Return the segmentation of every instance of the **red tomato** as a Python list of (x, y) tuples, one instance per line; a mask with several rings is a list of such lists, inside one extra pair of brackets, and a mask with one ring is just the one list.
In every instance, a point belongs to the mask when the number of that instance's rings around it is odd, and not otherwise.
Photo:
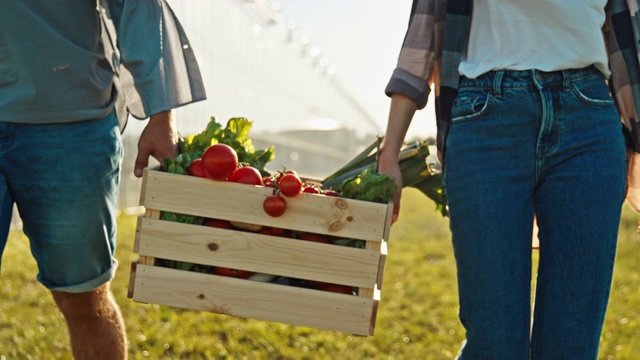
[(248, 278), (253, 275), (253, 272), (248, 271), (244, 270), (232, 269), (231, 268), (219, 267), (216, 266), (213, 271), (216, 275), (226, 276), (230, 277), (247, 279)]
[(336, 284), (317, 281), (308, 281), (309, 287), (320, 290), (333, 292), (346, 294), (353, 295), (353, 287), (345, 285)]
[(203, 223), (204, 226), (208, 226), (213, 227), (227, 229), (234, 229), (234, 228), (229, 221), (216, 219), (205, 219)]
[(297, 176), (297, 172), (294, 170), (288, 169), (283, 173), (288, 174), (292, 174)]
[(346, 294), (353, 295), (353, 287), (344, 285), (327, 283), (320, 288), (320, 289), (324, 291), (328, 291), (333, 292)]
[(198, 158), (198, 159), (193, 160), (189, 166), (188, 165), (187, 171), (190, 176), (194, 176), (206, 178), (207, 176), (204, 171), (202, 164), (202, 159)]
[(307, 193), (318, 194), (319, 192), (319, 191), (316, 187), (312, 186), (305, 186), (302, 191), (302, 192)]
[(263, 209), (269, 216), (276, 217), (283, 215), (287, 208), (287, 204), (284, 198), (278, 195), (272, 195), (267, 197), (266, 197), (263, 203)]
[(268, 187), (275, 187), (273, 180), (270, 176), (267, 176), (262, 178), (263, 184), (263, 186)]
[(332, 190), (326, 190), (321, 193), (326, 196), (330, 196), (339, 197), (338, 193), (336, 191)]
[(228, 181), (247, 184), (252, 185), (258, 185), (262, 186), (263, 184), (262, 176), (259, 171), (255, 168), (250, 166), (245, 166), (237, 169), (229, 176)]
[(233, 148), (225, 144), (218, 143), (211, 146), (206, 149), (202, 157), (202, 164), (204, 171), (208, 178), (223, 181), (227, 179), (236, 169), (238, 165), (238, 159), (237, 154)]
[(299, 234), (298, 234), (297, 238), (302, 240), (315, 242), (324, 243), (332, 243), (331, 237), (324, 235), (317, 234), (311, 233), (301, 233)]
[(273, 227), (265, 226), (260, 230), (257, 232), (264, 235), (269, 235), (283, 237), (289, 237), (289, 231), (285, 229)]
[(273, 227), (271, 227), (271, 233), (276, 236), (280, 236), (283, 237), (288, 235), (288, 231), (285, 229)]
[(278, 185), (281, 193), (286, 196), (291, 197), (298, 195), (302, 189), (302, 182), (300, 178), (296, 175), (292, 173), (286, 173), (278, 180)]

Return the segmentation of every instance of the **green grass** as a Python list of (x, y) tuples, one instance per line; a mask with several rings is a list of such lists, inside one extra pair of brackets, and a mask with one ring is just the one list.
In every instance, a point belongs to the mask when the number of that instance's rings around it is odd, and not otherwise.
[[(135, 228), (135, 217), (123, 216), (119, 219), (118, 258), (121, 264), (112, 287), (124, 314), (132, 359), (450, 359), (454, 357), (465, 334), (457, 318), (457, 297), (454, 262), (448, 232), (448, 222), (433, 211), (433, 202), (410, 188), (404, 194), (400, 218), (392, 229), (375, 337), (359, 337), (348, 334), (192, 311), (134, 302), (126, 297), (129, 278), (129, 263), (138, 257), (132, 250)], [(12, 232), (5, 252), (0, 280), (0, 359), (71, 359), (65, 322), (54, 305), (48, 292), (35, 279), (37, 269), (31, 257), (26, 239), (20, 232)], [(640, 271), (635, 259), (640, 250), (636, 224), (639, 217), (625, 208), (623, 219), (612, 296), (601, 343), (600, 359), (637, 359), (640, 352)]]

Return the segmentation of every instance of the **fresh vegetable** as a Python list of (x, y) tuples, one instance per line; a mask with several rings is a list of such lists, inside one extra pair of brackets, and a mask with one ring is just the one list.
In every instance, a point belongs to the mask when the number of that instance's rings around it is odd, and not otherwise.
[(350, 286), (337, 284), (335, 284), (327, 283), (323, 285), (318, 289), (325, 291), (339, 293), (351, 295), (354, 295), (354, 288)]
[(373, 165), (359, 174), (345, 180), (340, 186), (340, 193), (342, 197), (366, 201), (381, 203), (387, 203), (392, 200), (397, 187), (395, 183), (394, 179), (385, 174), (377, 173)]
[(323, 190), (321, 193), (326, 196), (340, 197), (339, 196), (339, 195), (336, 191), (332, 190)]
[(204, 218), (196, 216), (169, 212), (161, 212), (160, 220), (162, 220), (192, 224), (199, 225), (203, 223)]
[(238, 168), (229, 176), (228, 181), (233, 182), (246, 184), (263, 186), (263, 181), (261, 173), (255, 168), (250, 166), (244, 166), (239, 168)]
[(307, 284), (310, 288), (325, 291), (340, 293), (345, 294), (354, 295), (354, 288), (350, 286), (330, 283), (323, 282), (317, 281), (308, 281)]
[(271, 176), (266, 176), (262, 178), (263, 184), (263, 186), (268, 187), (276, 187), (276, 183), (273, 180)]
[(269, 235), (283, 237), (288, 237), (290, 236), (290, 232), (288, 230), (280, 228), (267, 226), (264, 226), (257, 232), (264, 235)]
[(247, 279), (251, 277), (254, 273), (249, 271), (229, 268), (221, 267), (216, 266), (213, 270), (213, 273), (217, 275), (238, 278)]
[(234, 149), (227, 145), (223, 144), (214, 144), (207, 148), (202, 156), (202, 166), (207, 177), (216, 180), (224, 181), (238, 168), (238, 159), (237, 154)]
[(230, 225), (231, 224), (233, 228), (252, 232), (259, 232), (263, 227), (264, 226), (260, 225), (248, 223), (236, 221), (230, 221)]
[(163, 267), (173, 268), (176, 269), (189, 271), (203, 273), (207, 273), (211, 270), (209, 266), (205, 265), (195, 264), (187, 262), (178, 261), (158, 258), (156, 258), (156, 265)]
[[(399, 156), (399, 165), (402, 173), (403, 181), (403, 187), (413, 187), (419, 190), (434, 202), (436, 206), (436, 210), (444, 216), (448, 214), (440, 164), (435, 157), (430, 155), (429, 146), (426, 141), (418, 141), (405, 145), (401, 150)], [(359, 174), (370, 166), (376, 164), (378, 155), (382, 141), (382, 137), (378, 137), (374, 142), (332, 174), (325, 178), (322, 182), (323, 187), (337, 189), (343, 181)]]
[(263, 209), (269, 216), (276, 217), (283, 215), (287, 208), (287, 204), (285, 199), (278, 195), (271, 195), (267, 196), (263, 202)]
[(303, 192), (305, 193), (318, 194), (320, 193), (320, 191), (316, 186), (312, 186), (308, 185), (306, 187), (305, 185), (302, 191)]
[(214, 144), (220, 143), (225, 144), (231, 147), (236, 151), (239, 163), (245, 163), (256, 168), (265, 176), (270, 175), (265, 169), (266, 164), (274, 158), (274, 149), (272, 146), (266, 149), (255, 149), (251, 140), (248, 135), (253, 122), (241, 117), (229, 119), (225, 127), (218, 123), (214, 117), (211, 117), (206, 129), (200, 133), (190, 135), (185, 138), (180, 137), (179, 142), (179, 155), (174, 159), (166, 159), (165, 162), (167, 172), (179, 174), (187, 174), (186, 170), (193, 160), (201, 158), (207, 148)]
[(202, 225), (212, 227), (227, 229), (234, 229), (234, 228), (230, 222), (225, 220), (213, 219), (205, 219)]
[(312, 233), (308, 233), (304, 232), (306, 233), (301, 233), (297, 235), (297, 239), (314, 242), (330, 244), (332, 243), (332, 239), (330, 236)]
[(339, 239), (335, 239), (333, 242), (334, 244), (344, 246), (359, 248), (365, 248), (365, 241), (356, 239), (346, 239), (343, 238)]
[(285, 237), (289, 235), (289, 231), (285, 229), (274, 227), (270, 227), (270, 231), (274, 236), (278, 236)]
[(286, 173), (280, 177), (278, 181), (278, 186), (282, 194), (288, 197), (293, 197), (297, 195), (301, 192), (302, 188), (302, 182), (300, 178), (294, 173)]
[(249, 280), (261, 282), (270, 282), (276, 278), (276, 276), (275, 275), (259, 273), (256, 273), (249, 277)]
[(188, 175), (206, 178), (207, 176), (204, 171), (201, 158), (196, 158), (198, 159), (194, 159), (188, 167), (187, 170)]

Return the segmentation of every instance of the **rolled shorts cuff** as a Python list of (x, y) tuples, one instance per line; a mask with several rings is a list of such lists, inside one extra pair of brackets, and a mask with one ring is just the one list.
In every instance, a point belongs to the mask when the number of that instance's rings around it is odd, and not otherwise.
[(74, 285), (58, 286), (40, 278), (40, 275), (38, 275), (38, 281), (51, 291), (58, 291), (70, 293), (83, 293), (91, 291), (98, 288), (104, 284), (110, 281), (115, 277), (116, 271), (118, 267), (118, 261), (114, 259), (114, 261), (109, 269), (97, 277), (79, 284)]

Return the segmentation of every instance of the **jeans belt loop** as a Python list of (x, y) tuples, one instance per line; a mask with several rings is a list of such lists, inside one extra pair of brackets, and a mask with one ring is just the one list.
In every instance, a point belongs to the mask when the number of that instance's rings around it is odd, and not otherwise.
[(563, 82), (563, 90), (568, 91), (571, 89), (571, 82), (572, 82), (570, 74), (570, 70), (562, 70)]
[(501, 91), (502, 79), (504, 75), (504, 70), (496, 70), (495, 73), (493, 81), (493, 95), (496, 97), (501, 97)]

